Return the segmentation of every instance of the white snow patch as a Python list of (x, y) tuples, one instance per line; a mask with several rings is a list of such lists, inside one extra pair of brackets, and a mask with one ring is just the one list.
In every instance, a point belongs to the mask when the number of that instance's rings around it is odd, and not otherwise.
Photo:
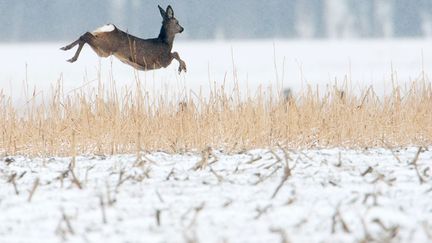
[[(74, 173), (83, 187), (79, 189), (68, 169), (70, 158), (34, 158), (14, 157), (0, 160), (0, 242), (173, 242), (191, 241), (204, 242), (277, 242), (283, 237), (292, 242), (357, 242), (362, 241), (431, 242), (432, 233), (432, 176), (430, 172), (432, 150), (422, 152), (416, 164), (424, 182), (420, 183), (415, 167), (411, 163), (417, 151), (416, 147), (391, 151), (382, 148), (365, 151), (338, 149), (289, 151), (291, 174), (274, 195), (284, 176), (285, 157), (282, 151), (254, 150), (241, 154), (228, 155), (220, 152), (215, 152), (207, 167), (201, 170), (193, 170), (194, 165), (202, 158), (197, 154), (174, 154), (156, 153), (146, 154), (142, 164), (137, 165), (135, 155), (77, 157)], [(38, 178), (39, 183), (29, 203), (29, 194)]]
[[(22, 80), (26, 80), (26, 87), (35, 87), (41, 93), (48, 94), (52, 86), (61, 78), (65, 91), (94, 88), (100, 82), (87, 82), (91, 80), (100, 80), (105, 83), (115, 78), (118, 90), (122, 86), (135, 86), (138, 78), (150, 95), (166, 94), (178, 98), (180, 92), (202, 93), (206, 97), (214, 88), (223, 86), (226, 91), (238, 88), (243, 95), (265, 89), (269, 86), (291, 88), (294, 96), (309, 87), (319, 87), (320, 91), (337, 80), (339, 85), (344, 85), (344, 80), (349, 80), (349, 90), (355, 92), (365, 91), (371, 84), (378, 95), (391, 92), (395, 84), (411, 84), (410, 80), (421, 80), (423, 71), (428, 82), (432, 73), (432, 39), (402, 40), (352, 40), (348, 41), (328, 40), (313, 41), (309, 40), (286, 40), (234, 41), (221, 42), (209, 41), (182, 41), (180, 37), (174, 41), (174, 49), (186, 63), (189, 68), (187, 73), (177, 76), (178, 63), (175, 59), (168, 68), (147, 72), (134, 72), (132, 68), (115, 58), (101, 58), (91, 50), (82, 50), (79, 60), (72, 65), (65, 61), (73, 55), (73, 51), (58, 51), (59, 47), (64, 46), (70, 42), (52, 43), (0, 44), (1, 57), (0, 62), (1, 71), (0, 80), (0, 87), (6, 95), (10, 95), (17, 100), (21, 98), (26, 103), (28, 99), (23, 94), (23, 84)], [(141, 38), (155, 37), (136, 34)], [(275, 69), (277, 63), (277, 74)]]
[(115, 26), (112, 24), (108, 24), (106, 25), (105, 25), (101, 27), (98, 28), (91, 33), (95, 33), (94, 34), (106, 32), (111, 32), (115, 30)]

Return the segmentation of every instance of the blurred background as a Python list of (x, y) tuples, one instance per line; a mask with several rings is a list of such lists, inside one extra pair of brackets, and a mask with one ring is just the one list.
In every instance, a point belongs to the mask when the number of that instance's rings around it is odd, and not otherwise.
[(432, 0), (266, 0), (234, 0), (202, 1), (198, 0), (182, 1), (107, 0), (103, 1), (95, 0), (20, 0), (16, 1), (6, 0), (0, 0), (0, 22), (2, 23), (0, 41), (5, 42), (54, 41), (67, 40), (87, 30), (92, 30), (105, 23), (114, 23), (123, 29), (127, 29), (132, 33), (138, 33), (142, 36), (150, 36), (158, 32), (161, 19), (155, 5), (160, 4), (165, 8), (167, 4), (171, 4), (182, 23), (187, 29), (182, 38), (189, 39), (235, 39), (304, 38), (389, 38), (412, 37), (427, 37), (432, 35)]
[[(295, 92), (303, 90), (308, 86), (324, 86), (347, 81), (357, 90), (363, 90), (372, 84), (379, 94), (391, 90), (394, 83), (409, 84), (416, 80), (427, 79), (432, 70), (432, 0), (229, 0), (207, 1), (196, 0), (180, 1), (108, 0), (0, 0), (0, 54), (0, 90), (15, 96), (22, 95), (22, 87), (38, 90), (48, 90), (52, 84), (61, 81), (67, 90), (75, 90), (113, 81), (120, 85), (134, 85), (138, 79), (144, 82), (143, 87), (147, 90), (161, 92), (169, 91), (186, 93), (190, 90), (206, 93), (213, 87), (223, 85), (228, 90), (238, 87), (243, 91), (253, 91), (260, 87), (290, 88)], [(65, 61), (72, 57), (76, 49), (65, 52), (58, 49), (75, 40), (86, 31), (91, 31), (107, 23), (113, 23), (121, 29), (141, 38), (150, 38), (158, 36), (162, 19), (157, 8), (158, 4), (165, 8), (171, 3), (177, 18), (186, 31), (176, 36), (173, 49), (184, 59), (189, 71), (178, 76), (176, 60), (168, 68), (147, 72), (138, 72), (114, 58), (99, 58), (86, 44), (77, 62), (71, 64)]]

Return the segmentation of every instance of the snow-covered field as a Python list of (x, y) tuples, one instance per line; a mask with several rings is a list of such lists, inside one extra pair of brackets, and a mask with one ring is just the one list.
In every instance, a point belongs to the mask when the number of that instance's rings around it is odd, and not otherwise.
[[(432, 150), (413, 148), (399, 150), (377, 149), (364, 150), (330, 149), (304, 150), (256, 150), (238, 154), (228, 154), (221, 151), (212, 151), (209, 157), (198, 153), (168, 154), (157, 152), (142, 155), (137, 159), (136, 155), (86, 156), (77, 157), (73, 168), (69, 167), (73, 158), (42, 158), (8, 157), (0, 158), (0, 242), (268, 242), (359, 242), (363, 241), (432, 242)], [(23, 85), (28, 84), (27, 96), (47, 94), (51, 85), (61, 79), (65, 94), (96, 85), (99, 81), (106, 85), (114, 80), (117, 86), (134, 86), (138, 76), (146, 91), (184, 93), (191, 91), (207, 95), (212, 86), (224, 85), (228, 91), (238, 85), (240, 92), (253, 91), (258, 87), (276, 86), (290, 88), (295, 92), (310, 84), (324, 86), (335, 81), (351, 80), (352, 89), (363, 89), (372, 84), (377, 94), (391, 90), (392, 79), (402, 83), (417, 79), (424, 71), (426, 75), (432, 73), (432, 47), (430, 40), (294, 41), (269, 41), (197, 42), (175, 42), (174, 48), (187, 63), (189, 73), (178, 76), (176, 61), (166, 69), (148, 72), (138, 72), (114, 59), (100, 59), (86, 46), (75, 64), (64, 61), (74, 55), (74, 50), (63, 52), (58, 48), (68, 43), (34, 44), (1, 44), (0, 95), (11, 95), (18, 105), (25, 101)]]
[(227, 90), (234, 86), (234, 80), (237, 80), (241, 91), (248, 89), (253, 93), (257, 87), (279, 86), (288, 87), (297, 92), (308, 83), (326, 85), (337, 80), (342, 81), (346, 78), (352, 81), (353, 89), (364, 88), (372, 84), (378, 93), (391, 90), (392, 68), (394, 79), (402, 83), (418, 78), (423, 69), (427, 75), (432, 73), (432, 47), (430, 39), (408, 40), (351, 40), (347, 41), (329, 40), (291, 40), (236, 41), (226, 42), (219, 41), (183, 42), (181, 38), (174, 43), (174, 48), (187, 63), (188, 70), (187, 74), (177, 75), (178, 62), (174, 61), (168, 68), (155, 71), (134, 73), (132, 68), (113, 58), (101, 59), (86, 45), (77, 62), (71, 64), (65, 61), (74, 55), (75, 49), (65, 52), (58, 49), (69, 42), (42, 44), (33, 43), (23, 44), (0, 44), (0, 52), (3, 57), (0, 61), (1, 70), (0, 85), (4, 92), (16, 98), (23, 95), (23, 81), (27, 80), (31, 93), (36, 86), (36, 92), (41, 91), (47, 92), (51, 84), (60, 79), (64, 82), (65, 92), (82, 87), (86, 88), (97, 83), (99, 79), (107, 85), (112, 76), (117, 85), (134, 85), (138, 75), (148, 91), (161, 92), (182, 90), (207, 93), (211, 86), (224, 84)]
[(97, 156), (77, 157), (73, 171), (69, 170), (70, 158), (40, 158), (10, 157), (0, 160), (0, 242), (240, 242), (356, 242), (376, 240), (382, 242), (432, 242), (432, 152), (426, 149), (409, 148), (397, 150), (378, 149), (364, 150), (331, 149), (294, 151), (288, 150), (257, 150), (231, 155), (218, 151), (211, 151), (209, 156), (193, 153), (172, 155), (160, 152), (142, 154), (139, 160), (136, 155)]

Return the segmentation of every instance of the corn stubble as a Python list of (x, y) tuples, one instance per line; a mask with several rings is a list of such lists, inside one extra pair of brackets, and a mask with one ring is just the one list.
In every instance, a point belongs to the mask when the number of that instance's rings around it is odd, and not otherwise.
[(59, 83), (46, 98), (39, 93), (29, 98), (23, 109), (19, 109), (11, 103), (12, 98), (5, 95), (0, 91), (0, 155), (71, 156), (77, 154), (100, 154), (137, 153), (137, 150), (150, 151), (160, 150), (168, 152), (202, 151), (209, 148), (223, 149), (229, 152), (236, 152), (248, 149), (283, 146), (294, 148), (329, 147), (388, 147), (414, 145), (424, 146), (432, 143), (432, 90), (429, 81), (411, 82), (410, 88), (395, 87), (389, 94), (382, 96), (376, 95), (372, 87), (360, 92), (352, 92), (345, 83), (342, 87), (333, 86), (324, 91), (309, 87), (295, 95), (284, 98), (283, 92), (273, 92), (269, 89), (258, 90), (255, 94), (245, 97), (238, 89), (228, 92), (222, 87), (214, 89), (207, 95), (180, 92), (176, 95), (166, 95), (150, 96), (137, 81), (136, 87), (117, 89), (113, 83), (108, 89), (101, 83), (92, 89), (83, 89), (65, 94), (62, 87)]

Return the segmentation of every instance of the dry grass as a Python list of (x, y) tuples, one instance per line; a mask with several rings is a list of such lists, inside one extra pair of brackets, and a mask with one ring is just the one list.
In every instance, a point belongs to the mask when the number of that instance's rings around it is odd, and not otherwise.
[(79, 89), (72, 93), (64, 94), (61, 84), (54, 87), (50, 95), (34, 94), (23, 108), (19, 109), (11, 103), (12, 98), (0, 93), (0, 152), (4, 155), (14, 155), (19, 154), (45, 156), (52, 155), (71, 155), (87, 153), (98, 154), (132, 153), (142, 150), (146, 151), (161, 150), (172, 152), (195, 150), (202, 151), (210, 147), (224, 149), (229, 152), (261, 147), (285, 146), (292, 147), (331, 147), (335, 146), (352, 147), (395, 146), (414, 145), (424, 146), (432, 143), (432, 91), (430, 81), (419, 81), (406, 88), (394, 87), (392, 92), (384, 97), (376, 95), (372, 86), (362, 92), (349, 90), (346, 84), (341, 87), (333, 87), (326, 91), (309, 88), (287, 100), (281, 95), (267, 90), (259, 90), (253, 95), (245, 98), (238, 89), (228, 95), (223, 87), (212, 90), (209, 95), (181, 94), (176, 96), (162, 95), (152, 99), (140, 86), (119, 89), (113, 86), (106, 88), (101, 81), (95, 89)]

